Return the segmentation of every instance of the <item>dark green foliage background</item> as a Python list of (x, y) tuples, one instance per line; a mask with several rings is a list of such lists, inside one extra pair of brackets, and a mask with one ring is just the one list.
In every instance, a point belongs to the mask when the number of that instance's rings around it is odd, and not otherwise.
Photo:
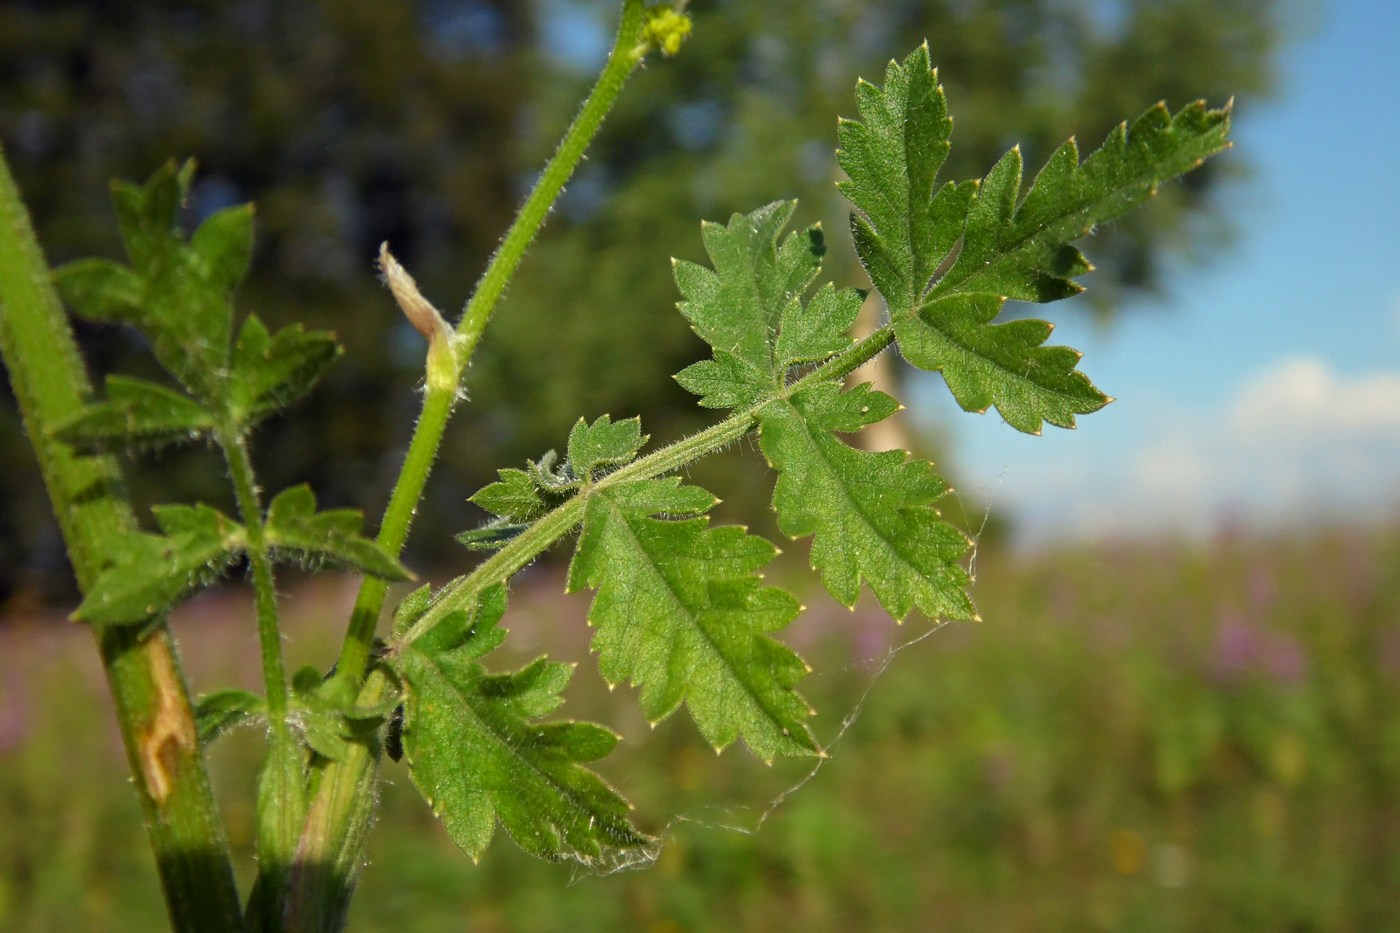
[[(262, 477), (269, 489), (309, 479), (325, 506), (357, 505), (378, 513), (414, 410), (422, 347), (374, 278), (370, 260), (385, 238), (439, 306), (458, 308), (582, 91), (593, 63), (551, 56), (541, 38), (547, 4), (476, 0), (385, 5), (371, 0), (115, 3), (20, 0), (0, 7), (0, 134), (52, 262), (117, 253), (115, 223), (104, 193), (109, 176), (141, 179), (170, 156), (194, 156), (203, 168), (191, 205), (191, 222), (229, 203), (256, 200), (259, 232), (253, 275), (239, 302), (274, 328), (296, 320), (336, 331), (349, 350), (321, 390), (259, 434)], [(853, 77), (879, 78), (886, 60), (926, 36), (957, 117), (950, 177), (979, 177), (1010, 144), (1020, 141), (1032, 166), (1072, 132), (1095, 144), (1115, 122), (1160, 98), (1172, 105), (1268, 92), (1280, 33), (1273, 1), (1165, 0), (1149, 3), (1030, 0), (873, 0), (869, 3), (696, 1), (697, 33), (683, 53), (638, 75), (510, 292), (468, 380), (474, 402), (454, 430), (420, 516), (412, 560), (436, 557), (474, 516), (463, 499), (494, 471), (559, 444), (578, 415), (639, 415), (658, 441), (706, 420), (668, 375), (703, 354), (675, 307), (668, 257), (701, 258), (697, 223), (779, 198), (803, 197), (802, 224), (821, 219), (833, 241), (828, 274), (844, 285), (861, 281), (845, 240), (846, 211), (834, 189), (835, 116), (854, 114)], [(1091, 294), (1101, 311), (1157, 283), (1164, 256), (1217, 244), (1226, 226), (1217, 209), (1223, 181), (1242, 161), (1213, 162), (1093, 241)], [(0, 464), (0, 579), (12, 589), (19, 571), (61, 567), (24, 445), (6, 444)], [(214, 461), (198, 450), (165, 456), (135, 486), (139, 498), (156, 488), (164, 499), (222, 495)], [(79, 329), (94, 368), (149, 375), (149, 363), (130, 335), (84, 324)], [(616, 4), (597, 0), (566, 5), (595, 16), (605, 38)], [(0, 430), (19, 431), (13, 409), (5, 405)]]
[[(1205, 546), (1129, 543), (1026, 559), (983, 547), (978, 591), (985, 624), (950, 626), (895, 657), (827, 765), (751, 836), (718, 825), (754, 826), (764, 805), (806, 768), (770, 771), (736, 748), (716, 759), (683, 716), (652, 729), (583, 665), (569, 690), (566, 712), (607, 721), (627, 736), (601, 770), (635, 801), (649, 831), (680, 811), (700, 821), (671, 825), (659, 864), (646, 871), (572, 881), (571, 868), (538, 862), (502, 839), (473, 867), (411, 787), (405, 768), (386, 764), (381, 808), (349, 926), (360, 933), (773, 930), (1379, 930), (1396, 928), (1394, 881), (1400, 871), (1400, 633), (1400, 533), (1319, 533), (1310, 540), (1224, 540)], [(96, 660), (82, 630), (42, 622), (6, 632), (0, 679), (0, 929), (145, 931), (164, 927), (162, 904), (117, 745)], [(867, 603), (854, 616), (814, 592), (792, 635), (817, 668), (809, 683), (823, 740), (858, 701), (871, 672), (851, 659), (884, 657), (888, 639), (907, 637)], [(256, 683), (246, 596), (212, 592), (178, 611), (175, 624), (196, 687)], [(564, 598), (557, 574), (517, 586), (505, 623), (522, 661), (548, 646), (559, 660), (587, 657), (586, 596)], [(262, 736), (246, 729), (226, 736), (214, 750), (215, 775), (243, 872), (251, 868), (249, 791)], [(322, 578), (289, 601), (292, 660), (323, 658), (330, 647), (322, 618), (339, 613), (346, 594)], [(73, 747), (91, 752), (83, 768), (73, 768)]]

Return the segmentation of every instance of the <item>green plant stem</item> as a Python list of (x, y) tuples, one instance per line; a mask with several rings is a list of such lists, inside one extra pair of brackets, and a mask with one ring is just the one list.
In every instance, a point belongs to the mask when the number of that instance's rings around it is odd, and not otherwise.
[[(305, 826), (295, 854), (283, 916), (287, 931), (338, 931), (344, 927), (356, 879), (364, 863), (363, 852), (375, 805), (375, 766), (381, 750), (376, 736), (367, 741), (348, 743), (345, 759), (319, 771), (316, 790), (305, 819)], [(371, 671), (355, 702), (362, 707), (377, 707), (394, 688), (386, 672), (380, 667)]]
[[(226, 840), (199, 746), (192, 706), (169, 629), (163, 619), (154, 619), (142, 626), (93, 628), (138, 798), (164, 892), (172, 928), (181, 933), (242, 931), (243, 923)], [(0, 348), (23, 420), (59, 523), (80, 589), (86, 592), (104, 567), (109, 542), (133, 531), (136, 525), (114, 457), (80, 457), (50, 434), (51, 427), (75, 412), (91, 393), (90, 384), (28, 216), (0, 148)]]
[(286, 679), (281, 647), (274, 574), (266, 543), (262, 511), (250, 458), (245, 439), (233, 432), (220, 431), (217, 441), (224, 451), (238, 509), (247, 533), (248, 557), (252, 573), (255, 598), (255, 611), (269, 720), (275, 733), (288, 731), (287, 717), (288, 707)]
[(464, 340), (464, 363), (469, 360), (502, 294), (515, 273), (524, 255), (630, 76), (641, 63), (646, 50), (642, 42), (645, 10), (642, 0), (625, 0), (616, 39), (598, 79), (515, 219), (466, 306), (456, 331)]
[[(399, 554), (406, 538), (415, 512), (457, 397), (456, 387), (442, 388), (430, 384), (399, 477), (392, 494), (378, 536), (378, 542), (388, 553)], [(362, 581), (352, 613), (349, 629), (337, 665), (337, 674), (348, 683), (357, 684), (363, 676), (370, 654), (379, 616), (387, 590), (387, 584), (381, 579), (367, 575)]]
[[(451, 393), (444, 392), (430, 379), (427, 395), (377, 540), (389, 553), (400, 553), (458, 394), (456, 388), (500, 298), (526, 252), (627, 81), (644, 58), (644, 5), (642, 0), (625, 0), (616, 39), (601, 74), (512, 224), (467, 305), (456, 330), (459, 339), (453, 347), (456, 371)], [(361, 585), (338, 665), (338, 676), (355, 684), (362, 680), (387, 588), (382, 581), (367, 576)]]
[(260, 647), (270, 735), (267, 756), (259, 779), (257, 833), (258, 874), (247, 911), (250, 926), (264, 930), (280, 930), (281, 905), (287, 889), (287, 880), (305, 815), (305, 789), (301, 750), (291, 730), (286, 676), (281, 646), (274, 572), (265, 534), (264, 518), (245, 436), (231, 429), (219, 430), (217, 440), (223, 450), (241, 519), (245, 525), (255, 598), (255, 611)]

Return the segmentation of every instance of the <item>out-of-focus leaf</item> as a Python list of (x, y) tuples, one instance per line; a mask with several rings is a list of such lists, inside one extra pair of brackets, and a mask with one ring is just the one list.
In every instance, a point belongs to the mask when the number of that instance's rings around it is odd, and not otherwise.
[(263, 721), (266, 717), (266, 704), (264, 698), (244, 690), (224, 689), (200, 696), (195, 711), (200, 743), (207, 746), (225, 732), (243, 725)]
[(231, 361), (230, 409), (236, 422), (243, 425), (252, 425), (300, 398), (313, 388), (342, 351), (331, 332), (305, 331), (300, 324), (287, 326), (272, 335), (255, 315), (250, 315), (241, 326)]
[(129, 267), (107, 259), (94, 258), (71, 262), (54, 271), (55, 283), (63, 299), (73, 312), (90, 320), (108, 323), (133, 323), (137, 318), (144, 300), (144, 283), (141, 277)]
[(358, 510), (340, 509), (317, 512), (315, 496), (307, 485), (300, 485), (283, 491), (274, 498), (269, 507), (265, 532), (269, 546), (279, 552), (301, 560), (325, 561), (340, 566), (348, 566), (387, 580), (407, 580), (412, 575), (390, 554), (373, 541), (361, 536), (362, 516)]
[(112, 564), (100, 575), (73, 616), (74, 620), (96, 624), (136, 624), (167, 610), (190, 593), (223, 573), (246, 549), (246, 529), (212, 507), (162, 506), (152, 509), (164, 534), (132, 533), (111, 548)]
[(86, 406), (56, 430), (56, 435), (66, 442), (88, 449), (115, 446), (150, 448), (196, 440), (212, 431), (216, 425), (213, 414), (198, 402), (181, 393), (145, 380), (117, 375), (107, 376), (105, 399)]

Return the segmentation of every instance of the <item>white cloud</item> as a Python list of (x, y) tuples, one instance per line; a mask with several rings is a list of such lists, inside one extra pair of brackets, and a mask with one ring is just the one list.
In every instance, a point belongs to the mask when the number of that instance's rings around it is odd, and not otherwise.
[(1341, 435), (1400, 430), (1400, 372), (1380, 372), (1348, 378), (1333, 372), (1324, 362), (1311, 358), (1289, 358), (1278, 362), (1249, 380), (1230, 406), (1227, 423), (1232, 429), (1253, 435), (1290, 435), (1302, 430), (1308, 435)]
[(1310, 522), (1400, 515), (1400, 371), (1342, 374), (1318, 358), (1282, 358), (1254, 374), (1214, 410), (1175, 410), (1144, 426), (1143, 440), (1127, 450), (1112, 451), (1109, 445), (1067, 445), (1056, 465), (1040, 462), (1035, 470), (1011, 471), (997, 496), (1021, 519), (1028, 540), (1048, 540), (1068, 534), (1075, 537), (1123, 537), (1167, 531), (1192, 535), (1206, 534), (1226, 523), (1268, 527), (1296, 527)]

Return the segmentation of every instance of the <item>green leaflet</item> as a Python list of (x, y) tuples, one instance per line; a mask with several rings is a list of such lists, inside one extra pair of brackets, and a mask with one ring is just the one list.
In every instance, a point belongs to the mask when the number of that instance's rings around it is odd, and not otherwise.
[(1172, 115), (1162, 103), (1148, 110), (1129, 126), (1121, 124), (1109, 134), (1102, 147), (1080, 164), (1075, 141), (1067, 141), (1052, 155), (1022, 198), (1020, 150), (1009, 151), (983, 180), (968, 216), (963, 245), (956, 261), (933, 289), (931, 299), (953, 291), (997, 294), (1017, 300), (1044, 302), (1080, 292), (1081, 288), (1068, 280), (1092, 267), (1069, 243), (1154, 195), (1159, 184), (1199, 166), (1208, 157), (1228, 148), (1229, 108), (1212, 110), (1197, 101)]
[(970, 581), (959, 562), (971, 544), (963, 534), (941, 520), (932, 505), (950, 489), (927, 462), (911, 460), (904, 451), (867, 452), (846, 446), (832, 432), (851, 432), (889, 416), (899, 407), (892, 397), (863, 385), (844, 392), (837, 384), (823, 383), (766, 405), (760, 412), (760, 443), (767, 461), (779, 474), (773, 499), (782, 531), (794, 537), (814, 536), (810, 560), (833, 596), (847, 607), (856, 604), (862, 579), (866, 580), (886, 611), (902, 620), (913, 607), (931, 618), (975, 619), (975, 612), (964, 590)]
[(905, 359), (924, 370), (941, 371), (948, 387), (964, 411), (984, 412), (994, 404), (1007, 424), (1025, 433), (1040, 434), (1043, 421), (1062, 428), (1075, 428), (1075, 415), (1095, 412), (1110, 401), (1076, 367), (1082, 355), (1070, 347), (1043, 345), (1053, 327), (1046, 321), (1026, 318), (993, 325), (1005, 302), (997, 295), (955, 293), (951, 297), (936, 299), (921, 308), (917, 317), (895, 323), (896, 336)]
[(249, 315), (243, 323), (232, 351), (230, 364), (229, 411), (235, 423), (249, 427), (297, 400), (311, 390), (342, 351), (331, 332), (305, 331), (300, 324), (288, 325), (272, 335), (255, 315)]
[(246, 531), (241, 525), (209, 506), (159, 506), (152, 509), (163, 534), (132, 533), (112, 548), (112, 564), (98, 578), (72, 617), (77, 621), (99, 624), (137, 624), (167, 609), (199, 587), (222, 574), (247, 548)]
[(519, 522), (529, 521), (539, 516), (546, 509), (546, 502), (533, 475), (523, 470), (507, 468), (499, 471), (500, 480), (486, 486), (470, 497), (469, 501), (499, 516)]
[(771, 544), (734, 526), (712, 527), (702, 514), (716, 502), (708, 492), (671, 477), (632, 483), (590, 493), (576, 552), (569, 569), (569, 590), (597, 589), (589, 620), (598, 630), (593, 642), (602, 675), (613, 685), (626, 680), (641, 687), (640, 706), (653, 723), (665, 718), (684, 701), (701, 733), (714, 748), (722, 749), (741, 736), (755, 755), (768, 762), (776, 755), (809, 755), (821, 753), (805, 722), (813, 711), (792, 687), (809, 670), (799, 657), (767, 634), (786, 626), (801, 609), (794, 595), (763, 584), (757, 573), (777, 552)]
[(857, 92), (861, 121), (842, 121), (840, 162), (850, 178), (840, 187), (857, 209), (851, 224), (863, 264), (890, 307), (901, 351), (915, 366), (941, 372), (962, 408), (981, 412), (994, 405), (1011, 426), (1038, 434), (1043, 422), (1070, 429), (1077, 415), (1096, 411), (1110, 400), (1075, 370), (1081, 355), (1067, 347), (1043, 347), (1052, 326), (1039, 320), (993, 324), (1007, 299), (1047, 303), (1082, 290), (1072, 279), (1092, 268), (1071, 242), (1154, 194), (1159, 183), (1189, 170), (1228, 145), (1229, 110), (1208, 110), (1198, 102), (1173, 115), (1158, 104), (1128, 128), (1121, 126), (1081, 166), (1073, 140), (1058, 148), (1022, 198), (1020, 152), (1013, 149), (979, 183), (945, 184), (935, 195), (936, 177), (948, 152), (952, 122), (924, 46), (899, 63), (890, 62), (883, 88), (861, 82)]
[[(824, 290), (809, 308), (800, 299), (819, 272), (825, 244), (818, 226), (780, 238), (795, 209), (795, 202), (775, 202), (748, 214), (734, 214), (726, 225), (704, 223), (701, 232), (714, 269), (676, 260), (673, 273), (684, 300), (678, 306), (697, 334), (712, 346), (715, 358), (689, 366), (675, 377), (684, 388), (700, 396), (703, 406), (743, 408), (772, 395), (781, 386), (789, 366), (824, 358), (850, 344), (844, 333), (860, 308), (859, 292)], [(791, 327), (793, 333), (783, 342), (776, 337)]]
[(184, 443), (208, 435), (216, 428), (215, 416), (203, 405), (181, 393), (142, 379), (110, 374), (105, 381), (105, 399), (84, 407), (54, 431), (59, 438), (82, 449), (95, 449), (113, 445), (138, 445), (144, 448), (158, 448), (169, 444)]
[[(497, 819), (521, 848), (549, 860), (573, 860), (589, 866), (616, 865), (650, 857), (656, 844), (631, 826), (626, 816), (630, 805), (582, 763), (603, 757), (615, 747), (617, 735), (590, 723), (537, 721), (561, 705), (560, 692), (571, 676), (571, 667), (539, 659), (512, 675), (489, 675), (477, 660), (499, 645), (505, 634), (497, 625), (506, 605), (504, 587), (493, 587), (468, 611), (455, 612), (412, 644), (403, 646), (387, 660), (405, 685), (403, 748), (414, 781), (457, 844), (475, 860), (491, 840)], [(406, 612), (418, 611), (425, 600), (420, 598)]]
[(961, 231), (963, 193), (950, 186), (934, 198), (935, 179), (950, 149), (951, 119), (925, 43), (901, 63), (889, 62), (883, 89), (861, 80), (856, 91), (861, 122), (842, 120), (838, 125), (838, 162), (849, 178), (837, 187), (863, 213), (852, 213), (851, 226), (858, 253), (873, 282), (895, 313), (909, 308), (924, 293), (936, 269), (954, 245)]
[(408, 580), (413, 576), (375, 542), (360, 535), (362, 516), (358, 510), (339, 509), (317, 512), (315, 496), (307, 485), (300, 485), (283, 491), (272, 500), (268, 510), (265, 532), (268, 545), (281, 555), (300, 560), (318, 560), (351, 567), (386, 580)]
[(568, 465), (571, 472), (586, 483), (598, 469), (626, 463), (632, 460), (648, 438), (640, 432), (640, 420), (634, 417), (613, 423), (609, 415), (603, 414), (591, 424), (581, 417), (571, 430), (567, 445)]

